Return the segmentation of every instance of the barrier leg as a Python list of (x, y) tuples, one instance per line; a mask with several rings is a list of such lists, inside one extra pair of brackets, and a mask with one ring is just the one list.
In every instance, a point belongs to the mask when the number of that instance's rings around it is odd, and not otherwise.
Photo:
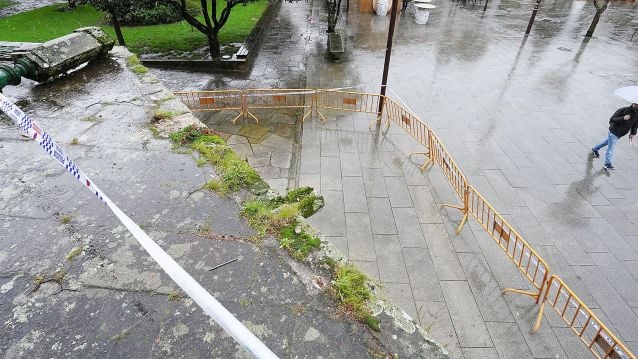
[(408, 157), (410, 157), (414, 155), (423, 155), (427, 157), (427, 160), (420, 166), (420, 170), (423, 171), (424, 171), (428, 168), (430, 164), (433, 164), (433, 161), (431, 157), (429, 152), (413, 152), (408, 155)]
[(246, 114), (244, 115), (248, 115), (252, 117), (256, 122), (257, 123), (259, 123), (259, 121), (257, 117), (250, 112), (251, 111), (246, 110)]
[(319, 116), (321, 120), (321, 122), (325, 124), (327, 121), (323, 114), (317, 109), (317, 113)]
[(463, 217), (456, 231), (457, 236), (461, 231), (464, 225), (467, 221), (469, 213), (468, 202), (469, 189), (468, 191), (467, 187), (464, 192), (463, 201), (463, 206), (460, 206), (448, 204), (443, 204), (442, 203), (441, 208), (446, 207), (457, 209), (463, 213)]
[(236, 117), (232, 120), (233, 125), (235, 125), (237, 121), (243, 114), (242, 112), (239, 112)]
[(539, 311), (537, 315), (537, 318), (534, 325), (532, 329), (532, 333), (536, 333), (540, 328), (543, 315), (544, 312), (545, 300), (543, 300), (540, 305)]

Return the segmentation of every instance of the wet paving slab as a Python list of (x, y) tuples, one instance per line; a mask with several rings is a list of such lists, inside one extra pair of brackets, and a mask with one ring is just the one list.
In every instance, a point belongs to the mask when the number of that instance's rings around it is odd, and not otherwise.
[[(425, 26), (414, 23), (412, 3), (397, 21), (387, 92), (435, 129), (471, 182), (517, 228), (550, 265), (627, 345), (637, 352), (635, 295), (638, 291), (636, 225), (636, 149), (623, 141), (615, 156), (618, 169), (609, 175), (600, 170), (602, 163), (589, 157), (588, 149), (606, 135), (609, 115), (626, 103), (612, 95), (615, 88), (638, 84), (638, 47), (632, 15), (638, 8), (634, 2), (612, 2), (602, 17), (593, 39), (583, 38), (595, 11), (591, 3), (559, 1), (542, 4), (530, 37), (523, 36), (534, 2), (490, 1), (484, 13), (483, 6), (437, 1)], [(547, 314), (539, 334), (529, 334), (537, 308), (529, 298), (499, 294), (501, 288), (526, 288), (526, 283), (478, 225), (471, 220), (458, 237), (453, 232), (461, 217), (454, 211), (437, 209), (439, 204), (457, 202), (442, 173), (434, 169), (422, 175), (418, 169), (419, 161), (406, 155), (419, 148), (404, 134), (393, 128), (385, 138), (367, 129), (372, 118), (334, 114), (325, 125), (315, 119), (304, 124), (301, 143), (298, 182), (318, 188), (327, 199), (326, 207), (313, 219), (316, 226), (356, 264), (384, 284), (394, 298), (457, 357), (512, 357), (513, 346), (522, 357), (588, 357), (581, 343), (552, 312)], [(305, 53), (305, 88), (353, 87), (359, 91), (378, 93), (390, 18), (358, 13), (354, 1), (338, 26), (346, 35), (347, 51), (340, 63), (333, 63), (326, 54), (325, 15), (322, 2), (283, 4), (281, 17), (295, 15), (306, 35), (289, 48)], [(261, 77), (259, 59), (270, 56), (267, 51), (259, 56), (254, 78), (223, 81), (223, 85), (266, 87), (277, 82)], [(184, 87), (207, 89), (215, 80), (200, 79)]]

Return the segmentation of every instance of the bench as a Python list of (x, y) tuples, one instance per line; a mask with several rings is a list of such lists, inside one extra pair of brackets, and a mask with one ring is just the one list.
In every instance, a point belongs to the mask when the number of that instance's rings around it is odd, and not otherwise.
[(345, 51), (341, 34), (334, 32), (332, 33), (328, 33), (328, 48), (329, 52), (335, 60), (340, 60), (341, 56)]
[(236, 57), (239, 59), (245, 59), (248, 55), (249, 51), (246, 47), (245, 45), (242, 45), (238, 51), (237, 50)]

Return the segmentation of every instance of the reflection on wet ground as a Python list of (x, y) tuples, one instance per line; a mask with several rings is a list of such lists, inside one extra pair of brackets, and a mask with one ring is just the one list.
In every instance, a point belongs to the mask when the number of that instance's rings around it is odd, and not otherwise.
[[(437, 131), (471, 182), (515, 226), (553, 268), (624, 342), (638, 352), (638, 182), (638, 150), (622, 140), (615, 156), (616, 171), (607, 176), (600, 171), (601, 161), (589, 158), (588, 149), (606, 134), (610, 114), (625, 103), (612, 95), (616, 87), (638, 84), (638, 39), (630, 40), (636, 25), (630, 22), (638, 10), (638, 3), (612, 2), (602, 17), (592, 40), (583, 39), (595, 11), (591, 3), (584, 1), (557, 1), (543, 3), (529, 38), (523, 36), (534, 2), (490, 1), (486, 8), (438, 0), (426, 25), (416, 25), (410, 13), (412, 5), (397, 20), (389, 80), (389, 94), (400, 99)], [(333, 215), (315, 219), (345, 251), (367, 249), (357, 264), (384, 283), (389, 292), (426, 326), (431, 325), (432, 335), (448, 346), (453, 356), (482, 357), (515, 355), (526, 357), (587, 357), (582, 346), (565, 326), (549, 313), (540, 333), (529, 335), (535, 308), (526, 298), (499, 295), (499, 288), (525, 285), (473, 221), (458, 237), (453, 235), (456, 213), (428, 208), (428, 204), (453, 200), (452, 192), (439, 172), (434, 171), (419, 180), (410, 169), (417, 165), (402, 158), (413, 146), (401, 131), (389, 133), (397, 150), (375, 144), (373, 133), (368, 133), (364, 119), (334, 115), (327, 124), (305, 124), (302, 146), (300, 182), (321, 188)], [(280, 15), (250, 75), (240, 77), (159, 71), (173, 89), (196, 89), (266, 87), (333, 87), (356, 86), (359, 91), (377, 92), (383, 65), (388, 18), (358, 13), (354, 2), (338, 27), (345, 30), (348, 51), (340, 64), (327, 59), (323, 2), (283, 4)], [(378, 179), (408, 187), (405, 205), (394, 206), (389, 186), (382, 192)], [(401, 243), (402, 227), (421, 234), (425, 244), (415, 247)], [(362, 237), (349, 238), (352, 233), (369, 233), (369, 247), (361, 246)], [(366, 203), (354, 203), (350, 193), (362, 193)], [(418, 215), (422, 205), (436, 220)], [(361, 173), (346, 165), (357, 158)], [(407, 269), (388, 266), (389, 260)], [(364, 168), (362, 155), (369, 161)], [(311, 159), (304, 162), (304, 151)]]

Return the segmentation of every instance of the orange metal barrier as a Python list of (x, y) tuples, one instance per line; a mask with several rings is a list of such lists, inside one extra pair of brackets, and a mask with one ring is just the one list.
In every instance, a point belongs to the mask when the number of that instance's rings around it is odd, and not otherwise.
[(463, 205), (459, 206), (448, 204), (440, 205), (443, 207), (448, 207), (458, 209), (463, 213), (463, 217), (456, 231), (457, 234), (459, 234), (468, 217), (468, 184), (467, 179), (449, 153), (446, 148), (434, 133), (431, 131), (429, 136), (430, 142), (429, 150), (431, 151), (433, 161), (437, 163), (459, 197), (463, 203)]
[(467, 196), (469, 213), (473, 215), (491, 237), (514, 263), (519, 270), (530, 282), (537, 289), (534, 291), (527, 291), (516, 289), (506, 289), (502, 292), (514, 292), (530, 296), (536, 299), (538, 304), (543, 291), (546, 285), (549, 274), (549, 267), (546, 263), (537, 253), (522, 237), (492, 206), (473, 186), (469, 186)]
[(304, 109), (303, 122), (311, 113), (316, 101), (316, 91), (307, 89), (250, 89), (242, 91), (244, 102), (244, 115), (249, 115), (259, 122), (257, 118), (250, 110), (255, 109)]
[(238, 115), (233, 119), (233, 123), (242, 115), (244, 114), (243, 110), (244, 108), (242, 96), (242, 91), (236, 90), (225, 90), (223, 91), (204, 91), (182, 92), (175, 92), (174, 95), (180, 99), (191, 111), (198, 112), (212, 111), (233, 110), (238, 112)]
[(544, 306), (546, 302), (556, 311), (561, 318), (579, 338), (596, 358), (611, 358), (636, 359), (636, 357), (602, 322), (564, 282), (557, 275), (552, 275), (549, 280), (534, 329), (535, 332), (540, 326)]
[(346, 111), (370, 113), (377, 113), (379, 104), (381, 97), (379, 94), (363, 93), (346, 91), (326, 90), (318, 90), (317, 95), (317, 100), (316, 104), (317, 108), (317, 112), (323, 121), (326, 122), (325, 116), (318, 109), (329, 109)]
[(384, 97), (384, 107), (387, 120), (384, 132), (387, 131), (392, 121), (407, 132), (421, 144), (425, 147), (425, 152), (414, 152), (409, 155), (409, 157), (418, 154), (424, 155), (428, 158), (421, 166), (422, 171), (426, 169), (428, 165), (433, 163), (433, 157), (430, 148), (430, 137), (431, 131), (417, 116), (413, 114), (389, 97)]

